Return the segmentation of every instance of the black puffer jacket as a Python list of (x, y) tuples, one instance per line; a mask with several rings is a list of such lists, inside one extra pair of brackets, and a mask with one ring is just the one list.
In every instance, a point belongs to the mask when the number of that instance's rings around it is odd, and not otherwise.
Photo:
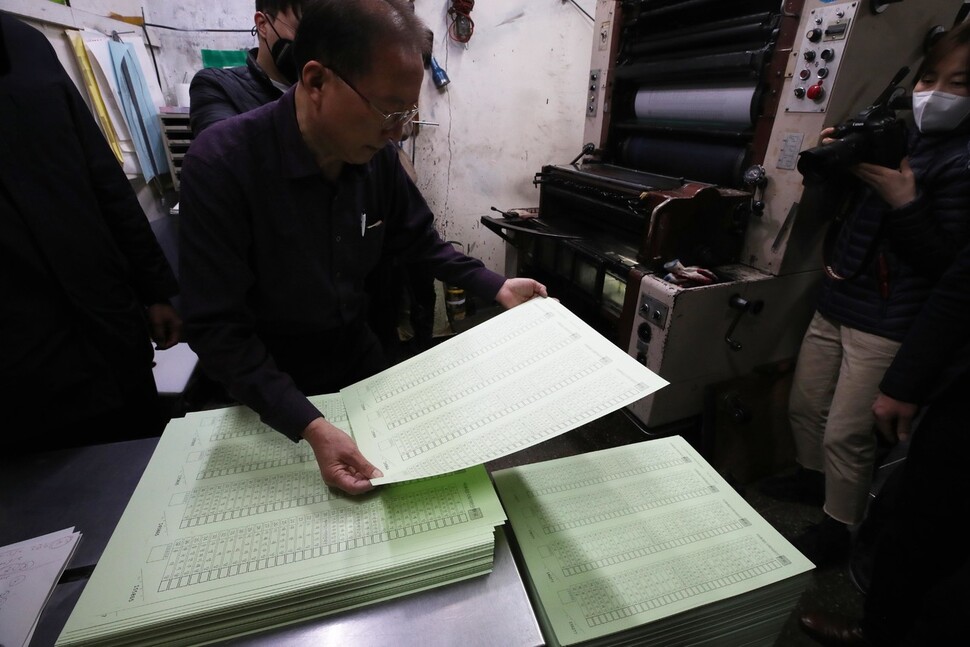
[(913, 130), (910, 137), (908, 158), (916, 178), (917, 198), (899, 209), (890, 209), (880, 197), (870, 191), (856, 211), (847, 220), (833, 246), (831, 264), (839, 275), (853, 278), (846, 280), (825, 278), (817, 308), (820, 313), (844, 325), (895, 340), (902, 340), (932, 289), (970, 238), (970, 129), (964, 128), (957, 132), (925, 136)]
[(952, 387), (962, 377), (963, 384), (970, 380), (970, 280), (970, 244), (957, 257), (952, 266), (943, 276), (925, 305), (922, 313), (909, 332), (880, 385), (880, 391), (903, 402), (926, 404), (938, 390)]
[(198, 136), (204, 129), (221, 120), (249, 111), (279, 98), (284, 93), (275, 86), (256, 61), (257, 48), (248, 52), (246, 66), (227, 68), (205, 68), (196, 73), (190, 84), (190, 125), (194, 136)]

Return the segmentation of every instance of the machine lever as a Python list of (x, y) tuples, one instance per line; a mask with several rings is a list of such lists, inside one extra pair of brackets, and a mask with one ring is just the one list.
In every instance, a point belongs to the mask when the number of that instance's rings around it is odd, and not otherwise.
[(581, 153), (575, 157), (569, 165), (575, 165), (583, 156), (591, 154), (595, 151), (595, 146), (592, 142), (584, 144)]
[(731, 338), (733, 333), (741, 318), (747, 311), (753, 315), (758, 314), (762, 309), (764, 304), (762, 300), (758, 300), (750, 301), (744, 298), (739, 294), (733, 294), (729, 300), (729, 307), (740, 310), (729, 327), (725, 335), (725, 341), (733, 351), (740, 351), (743, 347), (741, 343)]

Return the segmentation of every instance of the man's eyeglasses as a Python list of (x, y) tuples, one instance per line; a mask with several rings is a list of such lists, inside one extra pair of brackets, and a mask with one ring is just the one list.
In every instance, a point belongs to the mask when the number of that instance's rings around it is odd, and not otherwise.
[(385, 113), (376, 106), (364, 95), (359, 91), (343, 76), (333, 68), (329, 69), (346, 85), (368, 104), (370, 108), (380, 115), (383, 120), (381, 126), (381, 131), (389, 131), (405, 125), (414, 119), (417, 114), (419, 109), (416, 105), (405, 111), (401, 111), (389, 113)]

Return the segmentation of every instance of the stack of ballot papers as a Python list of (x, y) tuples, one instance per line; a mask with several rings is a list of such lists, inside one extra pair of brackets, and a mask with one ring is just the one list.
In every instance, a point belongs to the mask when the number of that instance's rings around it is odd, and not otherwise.
[(495, 472), (493, 476), (527, 571), (527, 583), (548, 645), (707, 645), (723, 647), (735, 645), (773, 645), (810, 580), (813, 564), (758, 515), (682, 437), (674, 436)]
[[(81, 645), (199, 644), (335, 612), (487, 573), (492, 569), (495, 530), (506, 518), (485, 470), (480, 466), (438, 477), (388, 486), (361, 496), (345, 496), (325, 487), (310, 448), (304, 443), (297, 444), (259, 422), (257, 415), (243, 406), (191, 414), (168, 425), (122, 517), (56, 644)], [(314, 399), (340, 427), (339, 396)]]
[(56, 645), (199, 644), (336, 612), (490, 572), (492, 566), (495, 528), (507, 519), (483, 463), (539, 443), (634, 402), (667, 384), (552, 299), (536, 299), (501, 314), (417, 356), (335, 393), (310, 398), (329, 421), (353, 436), (364, 455), (384, 472), (374, 491), (358, 496), (345, 496), (324, 486), (311, 449), (305, 442), (295, 443), (263, 424), (255, 413), (243, 406), (193, 413), (171, 421)]

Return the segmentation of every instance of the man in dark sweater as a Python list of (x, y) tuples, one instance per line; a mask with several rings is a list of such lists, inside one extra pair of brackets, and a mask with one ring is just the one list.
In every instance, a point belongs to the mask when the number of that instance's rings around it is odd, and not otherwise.
[[(192, 80), (190, 91), (190, 123), (194, 136), (221, 120), (252, 110), (277, 99), (297, 80), (292, 45), (303, 11), (304, 0), (257, 0), (254, 31), (260, 44), (248, 53), (246, 66), (221, 69), (209, 68), (199, 71)], [(434, 277), (420, 267), (405, 264), (394, 258), (388, 258), (376, 267), (367, 280), (372, 306), (368, 313), (369, 322), (381, 341), (386, 357), (396, 363), (408, 356), (408, 351), (419, 351), (431, 346), (436, 298)], [(409, 316), (415, 331), (413, 345), (409, 350), (402, 342), (398, 333), (399, 313), (404, 299), (408, 302)], [(415, 173), (409, 158), (399, 149), (401, 160), (413, 181)], [(404, 127), (404, 138), (410, 135), (411, 123)], [(229, 399), (226, 395), (216, 393), (216, 399)]]
[(294, 440), (305, 439), (313, 449), (325, 482), (351, 493), (367, 491), (378, 472), (360, 453), (350, 436), (328, 422), (306, 396), (334, 392), (383, 369), (387, 362), (367, 318), (366, 276), (382, 261), (392, 256), (423, 265), (438, 278), (508, 308), (546, 293), (545, 287), (530, 279), (505, 279), (443, 241), (433, 227), (433, 214), (400, 163), (396, 145), (406, 124), (415, 117), (424, 68), (422, 55), (427, 48), (426, 30), (405, 0), (323, 0), (306, 6), (295, 47), (301, 77), (279, 100), (213, 126), (193, 142), (182, 165), (180, 262), (186, 334), (204, 369), (227, 388), (232, 396), (259, 413), (264, 422)]

